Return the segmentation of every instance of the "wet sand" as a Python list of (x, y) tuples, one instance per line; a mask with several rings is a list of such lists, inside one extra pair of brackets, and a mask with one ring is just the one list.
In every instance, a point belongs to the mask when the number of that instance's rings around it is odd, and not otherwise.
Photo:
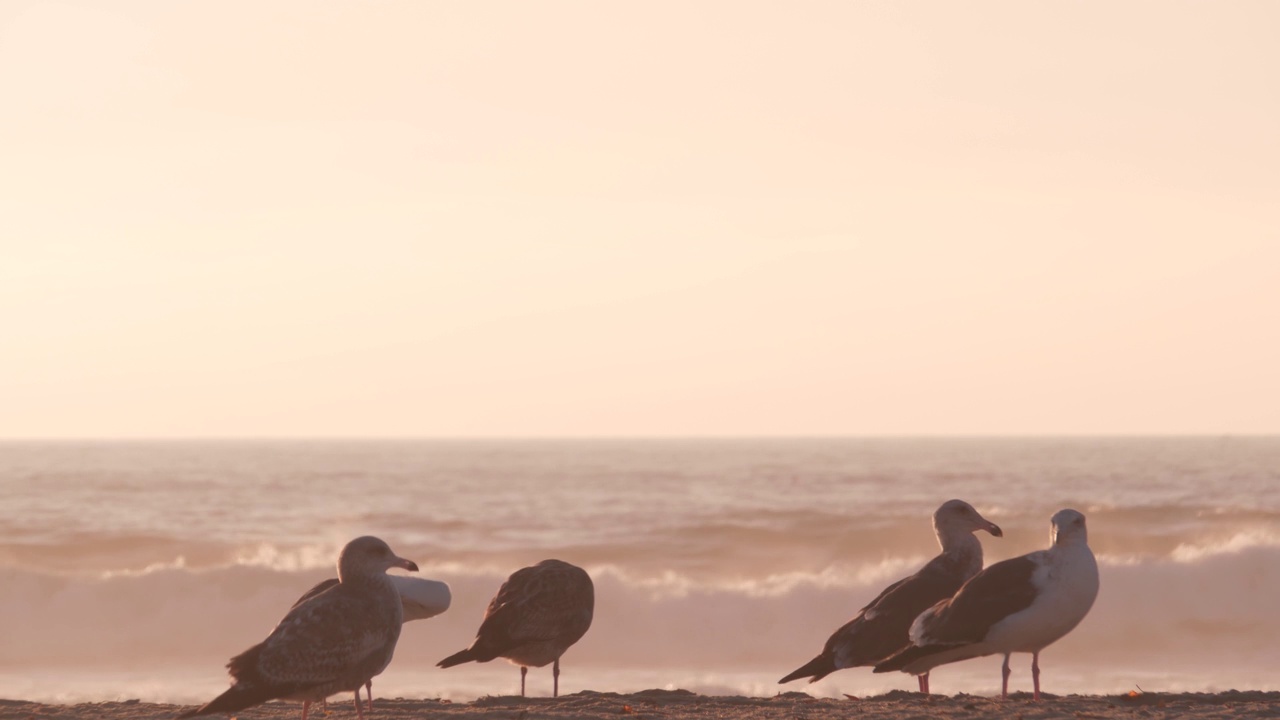
[[(415, 699), (377, 699), (370, 720), (584, 720), (589, 719), (668, 720), (841, 720), (851, 717), (890, 720), (911, 720), (933, 718), (977, 719), (990, 717), (1032, 719), (1045, 718), (1118, 718), (1144, 720), (1155, 718), (1280, 718), (1280, 692), (1240, 691), (1176, 694), (1147, 693), (1130, 696), (1047, 696), (1035, 703), (1027, 693), (1016, 693), (1006, 700), (966, 695), (928, 697), (903, 691), (859, 699), (819, 699), (794, 691), (772, 697), (702, 696), (681, 690), (651, 690), (626, 695), (586, 691), (557, 698), (484, 697), (470, 703)], [(170, 720), (186, 707), (130, 701), (66, 705), (52, 705), (0, 699), (0, 719), (87, 720), (102, 718), (117, 720)], [(274, 702), (240, 712), (237, 716), (245, 720), (297, 720), (301, 716), (299, 704)], [(318, 720), (345, 720), (357, 717), (350, 700), (330, 703), (327, 715), (319, 710), (311, 715)]]

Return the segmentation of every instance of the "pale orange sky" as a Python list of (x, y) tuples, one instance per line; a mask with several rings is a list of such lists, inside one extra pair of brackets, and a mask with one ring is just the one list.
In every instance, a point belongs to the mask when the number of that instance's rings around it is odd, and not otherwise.
[(1280, 3), (1264, 2), (486, 2), (7, 2), (0, 16), (0, 438), (44, 437), (1280, 433)]

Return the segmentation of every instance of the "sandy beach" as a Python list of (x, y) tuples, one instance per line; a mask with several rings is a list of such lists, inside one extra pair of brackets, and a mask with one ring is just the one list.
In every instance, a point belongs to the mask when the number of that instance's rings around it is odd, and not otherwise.
[[(371, 720), (423, 718), (470, 720), (578, 720), (588, 718), (632, 717), (636, 720), (774, 720), (831, 720), (850, 717), (892, 720), (935, 718), (966, 719), (992, 717), (1032, 719), (1047, 718), (1280, 718), (1280, 692), (1241, 691), (1172, 694), (1150, 693), (1127, 696), (1046, 695), (1040, 702), (1033, 702), (1029, 693), (1016, 693), (1007, 700), (966, 695), (924, 697), (916, 693), (898, 691), (866, 698), (836, 700), (815, 698), (800, 692), (783, 693), (773, 697), (703, 696), (682, 690), (649, 690), (627, 695), (586, 691), (557, 698), (484, 697), (468, 703), (423, 699), (377, 699)], [(133, 701), (61, 705), (50, 705), (14, 700), (0, 700), (0, 719), (83, 720), (102, 718), (117, 720), (155, 720), (172, 718), (184, 707)], [(246, 720), (296, 720), (300, 715), (299, 704), (274, 702), (239, 713)], [(356, 717), (350, 702), (330, 703), (328, 714), (318, 713), (312, 717), (343, 720)]]

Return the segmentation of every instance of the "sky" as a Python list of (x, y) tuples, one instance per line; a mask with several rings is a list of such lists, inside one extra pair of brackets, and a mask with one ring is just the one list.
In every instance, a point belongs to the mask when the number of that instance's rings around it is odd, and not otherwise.
[(277, 0), (71, 2), (6, 0), (0, 17), (0, 438), (735, 436), (859, 435), (1244, 434), (1280, 432), (1280, 3), (1265, 2), (661, 2), (324, 2)]

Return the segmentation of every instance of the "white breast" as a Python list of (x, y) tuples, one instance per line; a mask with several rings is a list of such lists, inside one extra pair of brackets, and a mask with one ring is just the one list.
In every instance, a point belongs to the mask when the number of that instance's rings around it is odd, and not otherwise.
[(1035, 600), (1029, 607), (1002, 620), (992, 626), (983, 644), (995, 652), (1037, 652), (1064, 636), (1078, 625), (1091, 609), (1099, 589), (1099, 578), (1096, 560), (1086, 544), (1055, 546), (1047, 555), (1046, 561), (1031, 578), (1039, 591)]

